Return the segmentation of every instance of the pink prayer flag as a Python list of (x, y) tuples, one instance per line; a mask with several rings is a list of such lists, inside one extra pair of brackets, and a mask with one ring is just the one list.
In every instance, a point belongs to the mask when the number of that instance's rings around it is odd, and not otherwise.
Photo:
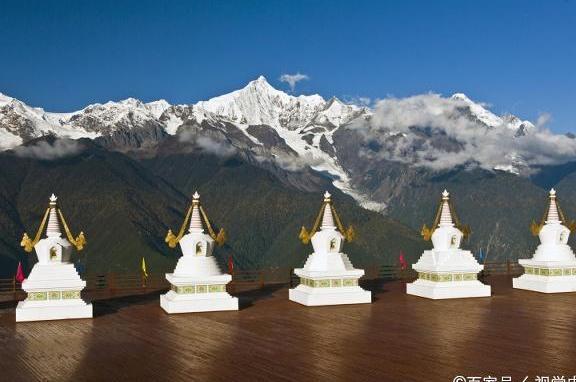
[(22, 283), (25, 279), (24, 273), (22, 267), (21, 262), (19, 262), (16, 273), (15, 278), (17, 282)]
[(404, 254), (402, 251), (399, 256), (399, 260), (401, 267), (402, 271), (403, 270), (407, 269), (408, 265), (408, 264), (404, 256)]

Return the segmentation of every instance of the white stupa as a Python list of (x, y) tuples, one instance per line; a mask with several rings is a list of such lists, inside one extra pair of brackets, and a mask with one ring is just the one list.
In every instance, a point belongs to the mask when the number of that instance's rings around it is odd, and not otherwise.
[(407, 285), (407, 294), (434, 299), (481, 297), (491, 296), (491, 288), (477, 280), (477, 274), (484, 268), (476, 260), (470, 251), (459, 249), (464, 233), (454, 225), (455, 219), (449, 201), (449, 193), (444, 190), (438, 212), (432, 230), (423, 229), (423, 236), (427, 239), (432, 238), (433, 249), (424, 251), (418, 262), (411, 267), (418, 272), (418, 279), (414, 282)]
[[(33, 241), (25, 233), (21, 244), (27, 252), (36, 251), (38, 261), (34, 266), (29, 276), (22, 284), (22, 289), (28, 294), (26, 299), (18, 303), (16, 310), (16, 321), (31, 321), (82, 318), (91, 318), (93, 313), (92, 305), (85, 302), (81, 299), (81, 291), (86, 287), (86, 282), (82, 280), (70, 260), (74, 246), (78, 250), (82, 250), (85, 244), (84, 234), (82, 233), (75, 239), (71, 234), (61, 212), (57, 206), (57, 196), (51, 195), (49, 206), (45, 214), (36, 237)], [(60, 220), (64, 226), (68, 239), (62, 237)], [(46, 237), (40, 240), (45, 224), (47, 219)]]
[[(217, 236), (213, 231), (199, 200), (200, 196), (197, 192), (193, 195), (193, 201), (178, 236), (174, 236), (170, 230), (165, 241), (173, 248), (179, 242), (183, 255), (179, 260), (173, 273), (166, 274), (166, 278), (172, 286), (169, 292), (160, 296), (160, 305), (168, 313), (179, 313), (213, 311), (238, 310), (238, 299), (229, 295), (226, 291), (226, 286), (232, 279), (231, 275), (222, 273), (212, 253), (216, 242), (223, 244), (225, 231), (221, 230)], [(184, 235), (186, 224), (190, 218), (188, 233)], [(205, 234), (203, 220), (209, 232)]]
[[(309, 306), (348, 304), (371, 303), (371, 292), (359, 288), (358, 281), (364, 274), (363, 270), (354, 268), (347, 255), (341, 252), (345, 238), (352, 240), (353, 232), (351, 228), (345, 231), (331, 202), (331, 196), (327, 191), (324, 196), (324, 203), (311, 234), (307, 233), (303, 226), (300, 237), (304, 243), (308, 243), (311, 239), (314, 251), (308, 258), (303, 268), (294, 270), (296, 275), (300, 277), (300, 285), (288, 291), (290, 300)], [(317, 231), (319, 225), (321, 230)]]
[(525, 274), (513, 280), (513, 288), (529, 290), (546, 293), (576, 292), (576, 258), (568, 243), (570, 232), (556, 198), (556, 192), (553, 188), (549, 194), (550, 201), (548, 210), (541, 225), (533, 225), (533, 233), (538, 235), (540, 242), (532, 259), (522, 259), (518, 261), (525, 268)]

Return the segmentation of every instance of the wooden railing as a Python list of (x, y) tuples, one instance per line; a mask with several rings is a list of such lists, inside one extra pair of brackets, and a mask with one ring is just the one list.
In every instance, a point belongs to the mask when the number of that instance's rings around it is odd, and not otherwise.
[(280, 284), (292, 286), (299, 278), (293, 274), (293, 269), (289, 268), (278, 268), (272, 268), (254, 271), (248, 270), (241, 270), (239, 271), (235, 270), (232, 274), (232, 281), (229, 285), (230, 291), (234, 292), (249, 289), (262, 288), (266, 285)]
[(496, 275), (502, 275), (504, 274), (510, 276), (519, 276), (524, 272), (522, 267), (519, 263), (508, 260), (506, 262), (500, 263), (489, 262), (484, 264), (484, 269), (483, 273), (485, 276)]
[(0, 279), (0, 302), (7, 301), (12, 301), (24, 299), (26, 295), (24, 291), (22, 291), (21, 287), (21, 283), (17, 282), (15, 278), (9, 279)]
[(144, 277), (140, 274), (126, 274), (110, 273), (103, 275), (88, 275), (86, 278), (86, 287), (85, 291), (90, 294), (91, 299), (96, 299), (125, 296), (129, 295), (144, 294), (155, 291), (169, 289), (169, 284), (164, 274), (151, 274), (147, 277)]
[[(85, 293), (89, 294), (92, 300), (150, 293), (169, 289), (170, 285), (165, 278), (165, 274), (150, 274), (147, 278), (138, 273), (132, 274), (109, 273), (101, 275), (88, 275), (83, 277), (86, 281)], [(233, 293), (254, 289), (260, 289), (268, 285), (282, 285), (293, 287), (299, 284), (299, 279), (290, 268), (272, 268), (261, 270), (234, 270), (232, 281), (228, 286), (228, 290)], [(403, 269), (398, 265), (376, 265), (363, 268), (365, 272), (364, 280), (402, 280), (407, 281), (415, 279), (417, 275), (411, 268)], [(13, 277), (9, 279), (0, 279), (0, 302), (23, 300), (26, 295), (21, 286)], [(521, 275), (524, 269), (517, 263), (508, 261), (503, 263), (487, 263), (483, 272), (483, 276), (503, 275), (516, 276)]]

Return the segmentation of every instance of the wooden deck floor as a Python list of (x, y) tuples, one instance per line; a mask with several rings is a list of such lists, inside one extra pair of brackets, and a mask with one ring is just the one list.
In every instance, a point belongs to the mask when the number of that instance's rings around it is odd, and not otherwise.
[(176, 315), (167, 315), (160, 309), (157, 294), (95, 302), (95, 319), (26, 323), (15, 323), (13, 307), (0, 308), (0, 381), (48, 380), (53, 381), (310, 381), (452, 381), (455, 376), (515, 376), (514, 381), (530, 376), (576, 375), (576, 294), (549, 295), (513, 290), (509, 278), (494, 278), (493, 298), (435, 301), (405, 295), (402, 282), (385, 283), (376, 290), (374, 304), (309, 308), (287, 301), (287, 289), (270, 289), (241, 295), (242, 311)]

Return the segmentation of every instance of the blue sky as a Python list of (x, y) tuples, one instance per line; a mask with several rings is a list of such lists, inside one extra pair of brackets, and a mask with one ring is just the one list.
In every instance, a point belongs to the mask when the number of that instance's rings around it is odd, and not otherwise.
[(288, 90), (288, 85), (278, 81), (281, 74), (298, 72), (308, 75), (310, 79), (297, 83), (295, 93), (318, 93), (324, 96), (381, 98), (389, 96), (402, 97), (431, 91), (447, 95), (462, 91), (473, 99), (489, 103), (496, 113), (510, 112), (534, 121), (540, 113), (551, 113), (550, 127), (557, 132), (576, 131), (576, 1), (313, 1), (116, 1), (0, 1), (0, 92), (52, 111), (71, 111), (90, 103), (134, 97), (147, 101), (164, 98), (173, 103), (191, 103), (239, 88), (263, 73), (275, 87)]

